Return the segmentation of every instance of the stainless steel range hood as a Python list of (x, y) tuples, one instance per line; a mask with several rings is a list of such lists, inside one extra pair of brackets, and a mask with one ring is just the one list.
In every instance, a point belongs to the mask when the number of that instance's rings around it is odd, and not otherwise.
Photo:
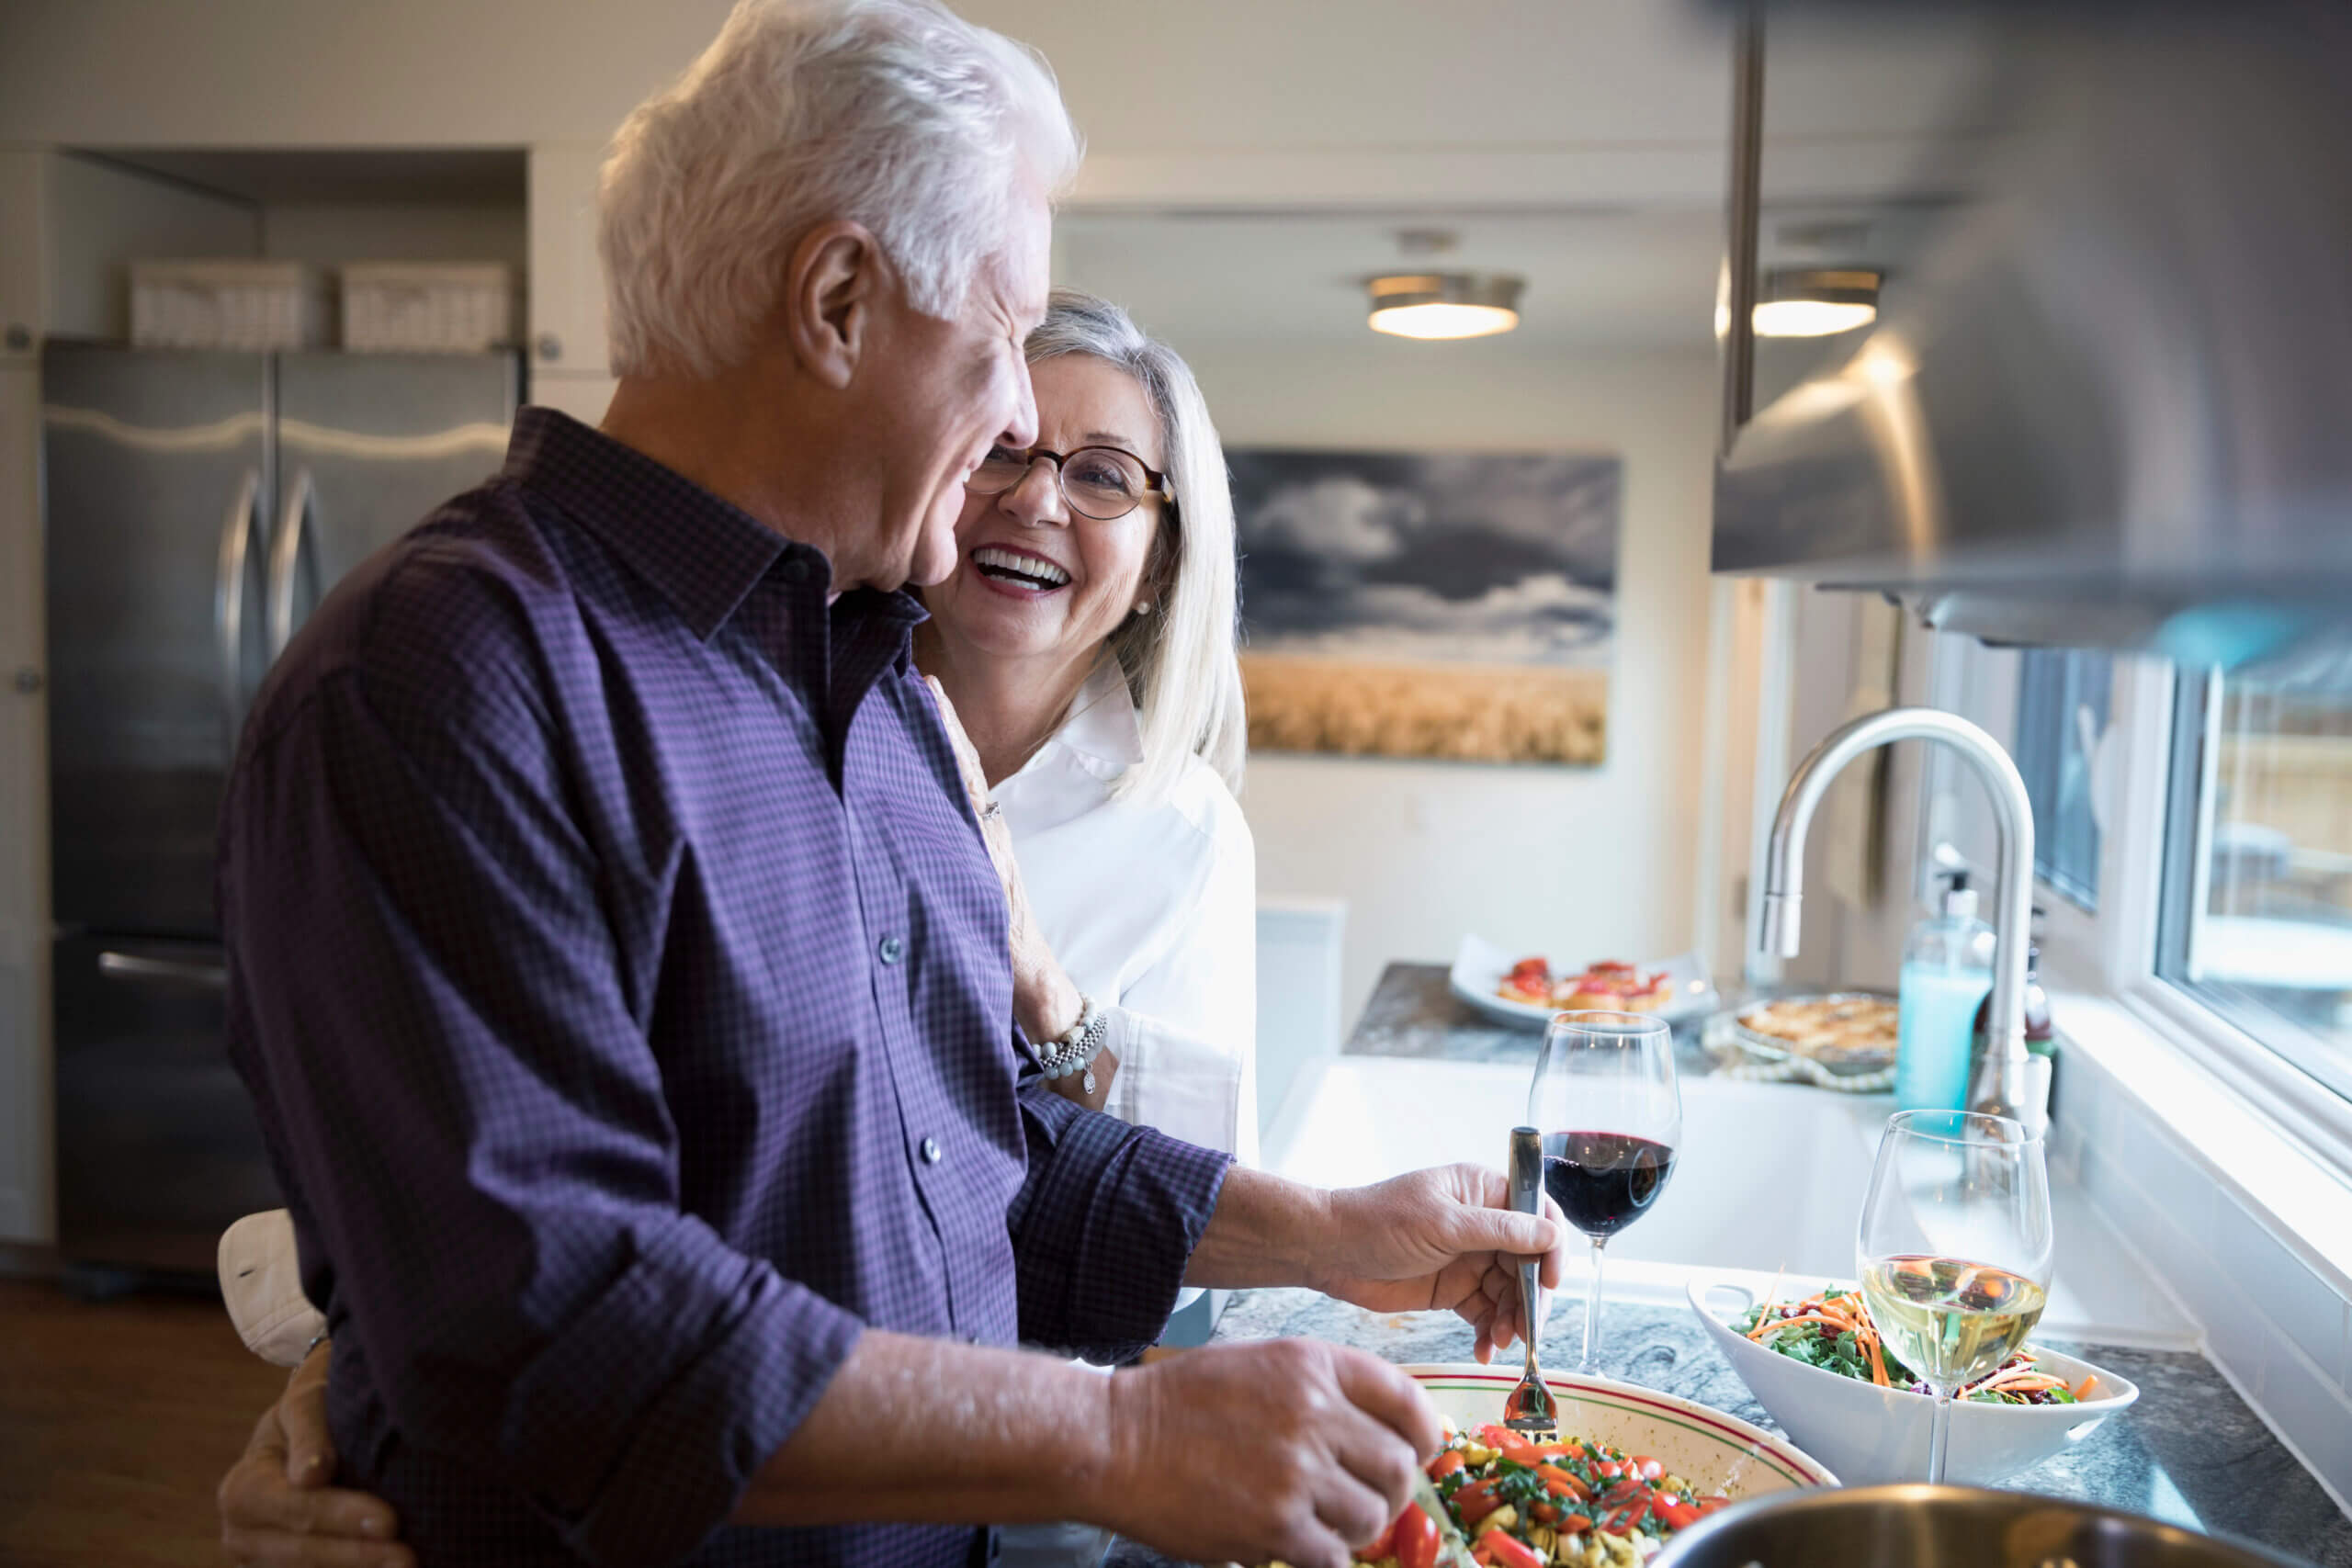
[(2096, 28), (2034, 25), (1998, 154), (1962, 213), (1926, 252), (1856, 353), (1792, 387), (1739, 428), (1717, 470), (1713, 567), (1896, 594), (1933, 623), (2003, 641), (2154, 648), (2191, 660), (2229, 662), (2326, 620), (2352, 620), (2352, 7), (2247, 6), (2146, 17), (2098, 6)]

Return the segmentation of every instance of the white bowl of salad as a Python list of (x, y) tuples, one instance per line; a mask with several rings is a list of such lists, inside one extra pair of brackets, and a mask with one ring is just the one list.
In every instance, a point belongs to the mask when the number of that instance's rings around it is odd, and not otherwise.
[(1356, 1554), (1360, 1562), (1422, 1568), (1463, 1560), (1445, 1556), (1442, 1540), (1457, 1534), (1465, 1557), (1485, 1568), (1536, 1568), (1544, 1564), (1575, 1564), (1581, 1568), (1633, 1568), (1658, 1551), (1675, 1534), (1733, 1501), (1838, 1483), (1829, 1471), (1791, 1443), (1724, 1413), (1656, 1391), (1608, 1380), (1546, 1374), (1559, 1422), (1557, 1433), (1530, 1437), (1499, 1428), (1505, 1400), (1519, 1380), (1518, 1370), (1471, 1364), (1421, 1365), (1401, 1369), (1419, 1382), (1448, 1426), (1449, 1441), (1429, 1468), (1448, 1519), (1420, 1524), (1419, 1505), (1408, 1508), (1386, 1537)]
[[(1922, 1480), (1927, 1472), (1932, 1399), (1918, 1380), (1878, 1341), (1862, 1298), (1851, 1281), (1781, 1282), (1762, 1302), (1745, 1278), (1701, 1277), (1688, 1286), (1690, 1303), (1719, 1349), (1770, 1414), (1795, 1440), (1854, 1485)], [(1963, 1389), (1951, 1414), (1946, 1480), (1954, 1484), (1993, 1485), (2078, 1443), (2139, 1396), (2135, 1383), (2088, 1362), (2028, 1343), (1994, 1372)]]

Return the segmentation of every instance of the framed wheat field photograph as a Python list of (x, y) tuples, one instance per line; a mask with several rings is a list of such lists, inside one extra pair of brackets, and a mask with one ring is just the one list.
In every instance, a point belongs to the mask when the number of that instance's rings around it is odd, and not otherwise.
[(1504, 762), (1596, 764), (1605, 760), (1623, 461), (1611, 456), (1432, 454), (1241, 448), (1229, 452), (1238, 533), (1250, 746), (1262, 750)]

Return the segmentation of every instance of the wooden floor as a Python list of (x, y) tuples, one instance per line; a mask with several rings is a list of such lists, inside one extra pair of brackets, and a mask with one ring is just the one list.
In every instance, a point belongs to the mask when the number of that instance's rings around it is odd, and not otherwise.
[(9, 1568), (146, 1568), (150, 1565), (223, 1564), (212, 1497), (220, 1477), (243, 1449), (257, 1415), (282, 1387), (284, 1374), (245, 1351), (217, 1300), (143, 1296), (95, 1305), (74, 1301), (51, 1285), (0, 1280), (0, 1563)]

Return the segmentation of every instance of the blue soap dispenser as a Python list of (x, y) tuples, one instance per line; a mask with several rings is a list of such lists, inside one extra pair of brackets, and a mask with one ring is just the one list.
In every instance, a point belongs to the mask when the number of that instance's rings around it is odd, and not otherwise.
[(1978, 897), (1964, 870), (1947, 873), (1939, 912), (1917, 925), (1906, 945), (1899, 979), (1899, 1043), (1894, 1090), (1899, 1110), (1963, 1110), (1977, 1012), (1991, 990), (1995, 951), (1995, 931), (1976, 915)]

